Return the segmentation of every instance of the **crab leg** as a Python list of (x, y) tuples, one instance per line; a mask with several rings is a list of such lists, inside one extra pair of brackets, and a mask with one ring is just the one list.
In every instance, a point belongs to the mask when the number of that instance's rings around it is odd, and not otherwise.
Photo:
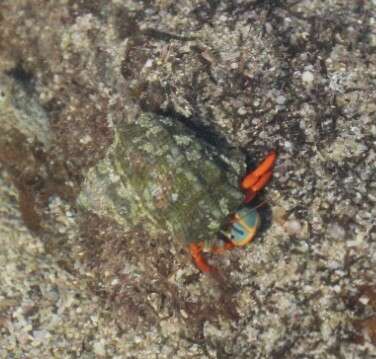
[(222, 254), (227, 250), (231, 250), (236, 247), (235, 246), (232, 242), (227, 242), (222, 246), (214, 247), (210, 249), (210, 253), (211, 252), (215, 254)]
[(215, 268), (209, 265), (204, 258), (202, 254), (202, 245), (193, 243), (189, 245), (189, 249), (193, 259), (197, 267), (203, 272), (211, 272), (215, 271)]
[(240, 184), (242, 188), (246, 193), (244, 201), (246, 203), (250, 202), (254, 198), (258, 191), (260, 191), (268, 182), (272, 176), (272, 171), (277, 155), (275, 150), (272, 150), (255, 170), (246, 175)]

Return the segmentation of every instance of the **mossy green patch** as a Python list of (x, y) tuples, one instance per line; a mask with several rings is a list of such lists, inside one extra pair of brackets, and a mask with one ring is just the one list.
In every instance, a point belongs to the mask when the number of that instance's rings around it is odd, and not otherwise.
[[(141, 225), (153, 232), (166, 232), (174, 238), (182, 238), (185, 242), (216, 240), (216, 235), (229, 213), (241, 203), (242, 195), (237, 186), (240, 174), (238, 169), (244, 167), (244, 159), (238, 152), (232, 157), (206, 143), (184, 125), (169, 118), (142, 114), (132, 123), (122, 123), (116, 129), (116, 139), (106, 159), (99, 163), (88, 175), (86, 183), (80, 197), (80, 202), (87, 208), (95, 211), (99, 209), (100, 214), (116, 218), (119, 223), (125, 223), (129, 226)], [(98, 170), (101, 174), (99, 179)]]

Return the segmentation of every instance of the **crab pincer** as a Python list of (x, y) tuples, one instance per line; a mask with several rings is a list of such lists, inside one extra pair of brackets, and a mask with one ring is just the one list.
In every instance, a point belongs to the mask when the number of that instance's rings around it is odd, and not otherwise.
[(242, 180), (240, 185), (245, 193), (244, 203), (249, 203), (256, 195), (270, 180), (272, 176), (272, 172), (277, 156), (276, 151), (272, 150), (259, 165), (255, 170), (247, 174)]

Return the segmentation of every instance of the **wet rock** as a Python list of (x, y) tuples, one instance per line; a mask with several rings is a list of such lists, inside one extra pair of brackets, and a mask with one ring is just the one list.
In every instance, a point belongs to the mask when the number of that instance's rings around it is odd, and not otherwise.
[(11, 132), (19, 131), (21, 135), (29, 140), (39, 141), (44, 145), (48, 145), (51, 137), (47, 114), (42, 107), (31, 93), (27, 91), (27, 87), (23, 86), (21, 82), (13, 80), (13, 76), (17, 76), (11, 72), (10, 74), (0, 74), (0, 106), (1, 128), (2, 128), (0, 145), (3, 147), (5, 144), (4, 142), (11, 137)]
[[(375, 3), (371, 1), (209, 1), (80, 1), (6, 0), (1, 2), (0, 63), (0, 192), (1, 264), (0, 329), (0, 357), (85, 357), (102, 356), (132, 358), (247, 357), (375, 357), (375, 162)], [(260, 210), (264, 224), (254, 242), (246, 248), (207, 258), (219, 268), (222, 277), (201, 276), (184, 249), (187, 235), (196, 230), (186, 224), (199, 221), (196, 237), (212, 235), (233, 199), (232, 190), (245, 162), (251, 167), (273, 146), (280, 152), (274, 179), (264, 193), (267, 205)], [(125, 143), (128, 128), (137, 134), (143, 121), (152, 123), (151, 128), (172, 133), (166, 142), (181, 153), (193, 153), (175, 168), (167, 165), (183, 157), (163, 158), (163, 145), (151, 156), (142, 135), (142, 147)], [(163, 173), (154, 170), (156, 181), (143, 190), (130, 173), (145, 171), (145, 158), (155, 167), (170, 168), (174, 178), (181, 178), (183, 163), (194, 189), (184, 190)], [(201, 215), (179, 224), (172, 213), (182, 214), (184, 203), (192, 204), (193, 193), (209, 202), (208, 208), (197, 203)], [(240, 168), (222, 167), (222, 154), (232, 158), (224, 144), (241, 149), (247, 160), (234, 160)], [(220, 177), (223, 182), (222, 198), (229, 202), (223, 208), (217, 194), (211, 199), (211, 181)], [(175, 131), (189, 138), (196, 150), (188, 151)], [(201, 159), (210, 159), (209, 177), (196, 173), (207, 166)], [(143, 159), (134, 162), (131, 151)], [(171, 130), (163, 121), (174, 122)], [(208, 142), (202, 150), (195, 146)], [(81, 206), (75, 201), (80, 193)]]

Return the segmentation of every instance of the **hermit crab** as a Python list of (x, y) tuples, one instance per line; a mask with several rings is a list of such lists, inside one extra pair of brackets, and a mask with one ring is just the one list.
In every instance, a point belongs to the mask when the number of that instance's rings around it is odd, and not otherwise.
[[(255, 196), (269, 181), (276, 158), (276, 151), (271, 151), (260, 165), (243, 179), (239, 191), (239, 180), (246, 172), (246, 155), (240, 150), (224, 143), (217, 143), (217, 139), (183, 121), (168, 116), (148, 113), (140, 113), (134, 118), (125, 119), (114, 126), (114, 142), (104, 158), (87, 173), (83, 187), (79, 197), (79, 204), (87, 210), (96, 213), (99, 218), (109, 218), (123, 229), (126, 246), (137, 248), (147, 240), (158, 253), (168, 250), (175, 265), (184, 265), (186, 256), (186, 248), (192, 254), (194, 262), (201, 271), (206, 272), (214, 269), (205, 261), (203, 252), (207, 251), (217, 253), (249, 243), (254, 236), (260, 222), (260, 218), (255, 207), (251, 208), (250, 203)], [(142, 234), (141, 238), (137, 235), (141, 230)]]
[(219, 254), (231, 249), (245, 245), (252, 241), (260, 224), (260, 216), (255, 207), (250, 207), (249, 204), (256, 195), (269, 181), (272, 176), (272, 171), (276, 158), (276, 153), (273, 149), (255, 170), (246, 175), (239, 185), (245, 193), (244, 202), (243, 206), (230, 216), (229, 227), (227, 231), (221, 231), (225, 238), (221, 246), (205, 246), (205, 242), (191, 243), (189, 247), (192, 257), (197, 267), (204, 272), (210, 272), (216, 270), (206, 262), (202, 254), (203, 250), (210, 252)]

